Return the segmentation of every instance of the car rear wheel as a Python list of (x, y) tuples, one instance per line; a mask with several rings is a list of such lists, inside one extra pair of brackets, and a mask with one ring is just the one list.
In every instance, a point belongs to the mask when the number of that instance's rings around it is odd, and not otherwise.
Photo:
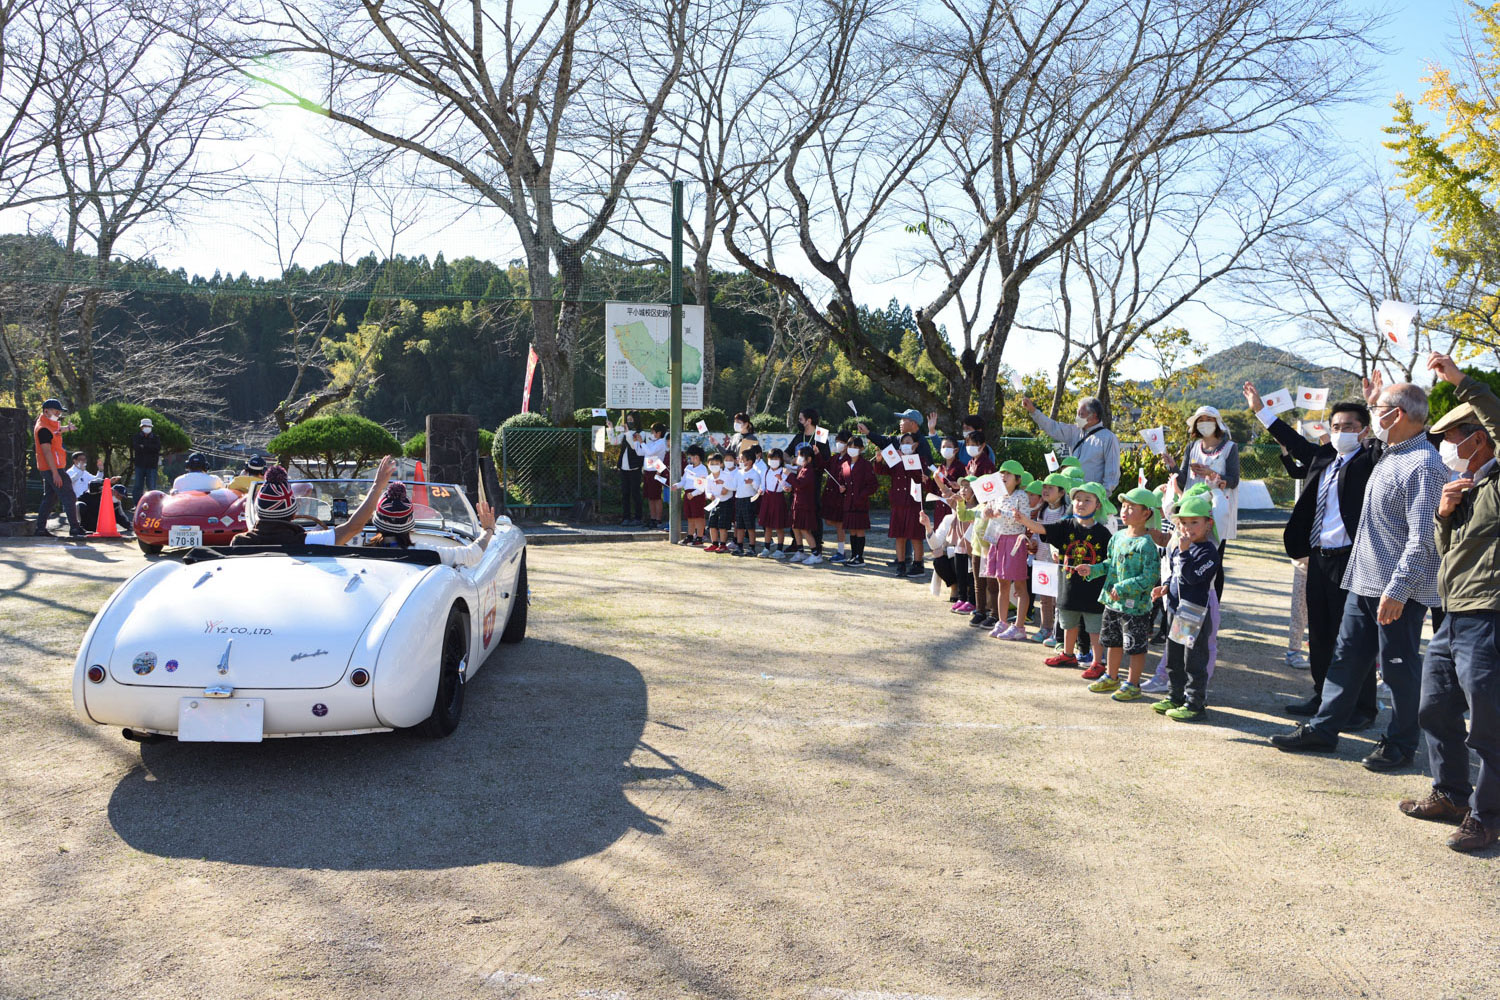
[(509, 644), (518, 643), (524, 639), (526, 633), (529, 593), (527, 578), (526, 555), (523, 551), (514, 590), (514, 598), (506, 625), (500, 637), (500, 642)]
[(149, 543), (138, 537), (137, 539), (139, 547), (144, 554), (151, 556), (159, 555), (163, 549), (163, 545)]
[(444, 631), (440, 657), (437, 691), (432, 714), (416, 728), (420, 735), (439, 739), (451, 735), (459, 724), (463, 705), (465, 681), (465, 662), (468, 652), (468, 623), (464, 612), (456, 605), (450, 610)]

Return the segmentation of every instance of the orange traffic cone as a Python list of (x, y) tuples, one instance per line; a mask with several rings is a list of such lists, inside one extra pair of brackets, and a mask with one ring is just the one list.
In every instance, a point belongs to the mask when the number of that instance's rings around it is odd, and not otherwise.
[[(430, 507), (428, 492), (426, 485), (416, 485), (413, 489), (413, 502), (422, 504)], [(415, 466), (414, 479), (416, 483), (426, 483), (426, 478), (422, 461), (418, 460)]]
[(96, 527), (96, 531), (89, 535), (90, 538), (111, 538), (118, 539), (122, 537), (117, 525), (112, 490), (112, 482), (108, 477), (102, 480), (102, 489), (99, 512)]

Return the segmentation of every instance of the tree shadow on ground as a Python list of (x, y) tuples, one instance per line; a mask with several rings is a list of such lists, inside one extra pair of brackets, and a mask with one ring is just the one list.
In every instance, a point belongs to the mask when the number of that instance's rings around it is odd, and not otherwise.
[[(319, 739), (270, 740), (259, 744), (158, 744), (142, 746), (142, 764), (123, 777), (111, 796), (107, 815), (123, 841), (147, 854), (273, 867), (360, 870), (434, 869), (504, 862), (530, 866), (552, 866), (600, 852), (632, 829), (658, 835), (663, 827), (631, 803), (624, 792), (633, 781), (670, 782), (692, 790), (720, 788), (641, 743), (647, 712), (647, 690), (640, 671), (623, 659), (560, 643), (531, 640), (502, 650), (469, 684), (461, 728), (447, 740), (427, 740), (403, 733)], [(662, 766), (632, 767), (628, 761), (640, 745)]]

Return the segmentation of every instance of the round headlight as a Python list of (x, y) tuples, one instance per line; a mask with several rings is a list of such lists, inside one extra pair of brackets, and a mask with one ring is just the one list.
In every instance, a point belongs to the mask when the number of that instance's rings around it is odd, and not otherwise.
[(357, 668), (350, 672), (350, 683), (356, 687), (362, 687), (368, 684), (370, 679), (370, 674), (365, 668)]
[(106, 670), (100, 665), (96, 664), (88, 667), (86, 674), (89, 681), (96, 684), (102, 683), (106, 675)]

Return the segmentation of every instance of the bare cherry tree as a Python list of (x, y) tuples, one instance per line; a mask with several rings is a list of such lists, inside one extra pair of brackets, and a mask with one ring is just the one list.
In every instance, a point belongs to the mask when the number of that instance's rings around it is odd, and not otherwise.
[[(664, 105), (678, 82), (685, 45), (689, 0), (652, 5), (626, 0), (564, 0), (524, 13), (514, 5), (476, 0), (442, 5), (422, 0), (295, 0), (248, 0), (238, 6), (238, 25), (262, 36), (262, 49), (322, 75), (319, 95), (294, 95), (301, 104), (367, 140), (386, 155), (395, 150), (414, 158), (435, 175), (457, 180), (475, 203), (499, 209), (509, 221), (524, 254), (544, 393), (554, 418), (572, 414), (573, 376), (585, 294), (584, 261), (609, 226), (647, 147), (656, 135)], [(225, 42), (220, 48), (231, 61), (244, 60), (242, 42)]]

